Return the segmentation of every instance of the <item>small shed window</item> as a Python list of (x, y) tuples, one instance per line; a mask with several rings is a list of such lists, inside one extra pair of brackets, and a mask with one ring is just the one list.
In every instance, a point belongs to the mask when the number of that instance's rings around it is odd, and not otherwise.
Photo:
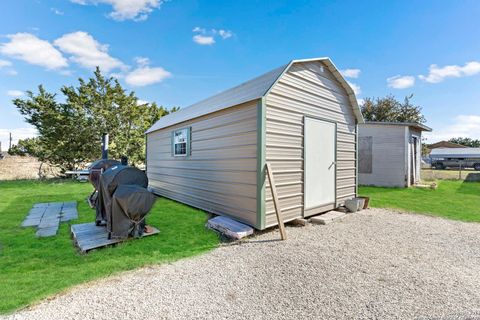
[(190, 128), (181, 128), (183, 129), (174, 130), (172, 134), (172, 150), (173, 156), (188, 156), (190, 152)]
[(358, 158), (359, 156), (358, 172), (365, 174), (372, 174), (373, 146), (373, 136), (366, 136), (364, 137), (359, 137), (358, 142), (359, 154)]

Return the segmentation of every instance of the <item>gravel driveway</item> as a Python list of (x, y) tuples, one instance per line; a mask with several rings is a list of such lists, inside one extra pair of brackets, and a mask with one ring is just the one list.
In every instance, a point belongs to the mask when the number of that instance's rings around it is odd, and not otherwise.
[(267, 232), (242, 243), (226, 245), (201, 256), (168, 264), (144, 268), (77, 287), (64, 294), (12, 315), (7, 319), (231, 319), (363, 319), (367, 318), (390, 319), (480, 319), (480, 224), (459, 222), (413, 214), (401, 214), (385, 210), (372, 209), (349, 215), (343, 221), (324, 226), (287, 227), (288, 241), (278, 241), (278, 232)]

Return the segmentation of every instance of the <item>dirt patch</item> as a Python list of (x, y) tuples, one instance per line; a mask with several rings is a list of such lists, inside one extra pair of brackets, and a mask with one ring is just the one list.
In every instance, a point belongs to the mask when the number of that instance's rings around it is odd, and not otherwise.
[(39, 170), (43, 177), (50, 178), (58, 176), (60, 172), (58, 168), (49, 165), (41, 162), (36, 158), (28, 156), (11, 156), (7, 154), (0, 160), (0, 180), (8, 180), (31, 179), (39, 179)]
[[(479, 172), (472, 169), (466, 169), (461, 171), (461, 174), (459, 170), (449, 169), (440, 170), (428, 169), (422, 169), (421, 174), (421, 179), (425, 181), (448, 180), (464, 180), (472, 174), (474, 175), (480, 176)], [(480, 181), (480, 177), (479, 180), (470, 180), (473, 181)]]

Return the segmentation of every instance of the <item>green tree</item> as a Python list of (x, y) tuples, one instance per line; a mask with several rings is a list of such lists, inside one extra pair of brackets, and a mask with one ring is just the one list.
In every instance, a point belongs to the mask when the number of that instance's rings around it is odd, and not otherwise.
[(25, 156), (29, 155), (34, 157), (41, 158), (43, 157), (43, 151), (41, 147), (40, 138), (36, 137), (32, 138), (20, 139), (17, 144), (12, 146), (7, 152), (11, 155)]
[(144, 132), (161, 117), (178, 108), (168, 110), (153, 103), (140, 104), (134, 92), (126, 92), (115, 78), (103, 76), (98, 67), (92, 77), (86, 81), (80, 77), (78, 87), (64, 86), (60, 90), (65, 97), (65, 103), (56, 102), (56, 95), (49, 93), (40, 85), (38, 94), (27, 92), (27, 99), (17, 99), (13, 101), (28, 123), (36, 127), (39, 133), (39, 142), (43, 151), (42, 159), (58, 165), (64, 169), (72, 169), (85, 162), (99, 158), (101, 154), (101, 138), (104, 133), (108, 133), (110, 139), (109, 156), (118, 159), (122, 156), (127, 156), (132, 163), (139, 164), (145, 161), (145, 143)]
[(480, 139), (473, 139), (466, 137), (456, 137), (458, 138), (453, 138), (447, 141), (458, 144), (463, 145), (466, 147), (476, 147), (476, 148), (480, 147)]
[(388, 95), (383, 98), (366, 98), (361, 108), (364, 118), (368, 121), (391, 122), (407, 122), (424, 123), (426, 120), (422, 113), (422, 108), (411, 103), (412, 95), (405, 97), (403, 102), (398, 101), (393, 95)]
[(79, 79), (80, 85), (76, 87), (64, 87), (60, 90), (66, 96), (68, 105), (83, 107), (86, 111), (86, 117), (90, 128), (94, 129), (96, 150), (91, 158), (98, 158), (100, 154), (100, 140), (103, 133), (108, 133), (110, 142), (109, 149), (109, 156), (118, 159), (126, 155), (131, 163), (138, 164), (145, 162), (145, 139), (144, 132), (154, 123), (163, 116), (179, 108), (168, 110), (153, 103), (140, 103), (134, 92), (127, 93), (116, 79), (103, 76), (97, 67), (93, 77), (87, 81)]
[(37, 95), (30, 91), (27, 92), (27, 99), (15, 99), (13, 102), (24, 117), (28, 123), (32, 124), (37, 130), (39, 134), (38, 140), (39, 148), (43, 151), (37, 155), (42, 163), (46, 161), (60, 166), (64, 169), (70, 169), (75, 167), (79, 163), (87, 160), (90, 154), (91, 144), (88, 140), (90, 137), (89, 132), (85, 127), (85, 118), (81, 108), (75, 109), (71, 105), (57, 102), (55, 94), (49, 93), (45, 90), (43, 86), (39, 86), (39, 91)]

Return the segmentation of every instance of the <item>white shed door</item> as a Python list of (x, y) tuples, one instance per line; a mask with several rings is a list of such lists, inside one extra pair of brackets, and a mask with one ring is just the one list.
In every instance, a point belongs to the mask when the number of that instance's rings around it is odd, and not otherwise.
[(335, 162), (336, 140), (336, 124), (334, 123), (306, 117), (304, 125), (304, 185), (305, 199), (304, 208), (309, 209), (330, 204), (335, 203), (335, 190), (336, 186), (335, 179), (336, 164)]

